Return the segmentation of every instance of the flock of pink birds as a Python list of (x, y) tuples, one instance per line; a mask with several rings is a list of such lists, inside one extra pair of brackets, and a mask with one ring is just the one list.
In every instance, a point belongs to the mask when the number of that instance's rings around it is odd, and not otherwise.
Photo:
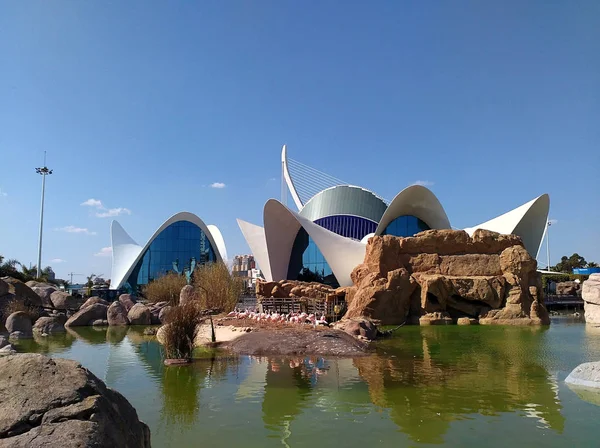
[(259, 322), (286, 323), (299, 324), (322, 325), (329, 326), (324, 314), (319, 318), (314, 314), (301, 313), (295, 312), (287, 314), (275, 312), (257, 312), (246, 309), (247, 310), (238, 310), (236, 309), (228, 314), (228, 317), (240, 319), (250, 319)]

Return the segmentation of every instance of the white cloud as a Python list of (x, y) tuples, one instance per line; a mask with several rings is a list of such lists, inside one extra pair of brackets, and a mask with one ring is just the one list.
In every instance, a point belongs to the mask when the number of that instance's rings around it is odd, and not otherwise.
[(210, 185), (211, 188), (220, 189), (225, 188), (226, 186), (226, 184), (221, 182), (215, 182)]
[(104, 209), (102, 209), (107, 211), (100, 212), (96, 212), (96, 216), (102, 218), (108, 217), (112, 217), (126, 214), (130, 216), (131, 212), (128, 208), (118, 207), (120, 208)]
[(418, 180), (414, 182), (413, 185), (418, 185), (426, 187), (435, 185), (434, 184), (434, 182), (426, 180)]
[(131, 216), (131, 211), (124, 207), (108, 208), (103, 204), (101, 200), (90, 198), (79, 205), (83, 206), (87, 206), (96, 208), (98, 210), (95, 214), (96, 217), (102, 218), (109, 217), (113, 217), (126, 214)]
[(111, 256), (112, 254), (112, 247), (103, 247), (100, 251), (94, 254), (94, 256), (103, 257)]
[(55, 258), (50, 260), (50, 263), (64, 263), (67, 261), (59, 258)]
[(4, 197), (8, 196), (8, 194), (0, 188), (0, 197)]
[(80, 233), (90, 235), (96, 235), (96, 232), (90, 231), (86, 228), (82, 228), (71, 225), (60, 228), (53, 229), (56, 231), (63, 231), (69, 233)]
[(92, 198), (89, 199), (80, 204), (82, 206), (87, 206), (99, 208), (104, 208), (102, 202), (102, 201)]

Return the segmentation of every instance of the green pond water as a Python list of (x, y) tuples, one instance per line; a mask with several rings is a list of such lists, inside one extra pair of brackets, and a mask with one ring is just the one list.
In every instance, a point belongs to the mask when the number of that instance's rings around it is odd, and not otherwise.
[(600, 330), (559, 318), (547, 329), (496, 327), (404, 327), (391, 339), (379, 342), (375, 351), (368, 356), (356, 359), (288, 358), (261, 358), (198, 352), (199, 359), (188, 367), (163, 367), (160, 345), (135, 328), (102, 330), (83, 328), (65, 335), (22, 342), (17, 349), (77, 360), (109, 385), (124, 394), (150, 428), (153, 447), (254, 447), (387, 446), (520, 447), (599, 446), (597, 429), (600, 407), (585, 400), (565, 385), (564, 378), (578, 363), (600, 359)]

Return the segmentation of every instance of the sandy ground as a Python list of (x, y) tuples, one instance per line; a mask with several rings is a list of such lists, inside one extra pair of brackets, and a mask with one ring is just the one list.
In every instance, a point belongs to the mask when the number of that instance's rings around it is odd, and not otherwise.
[[(214, 328), (215, 328), (216, 342), (229, 342), (245, 334), (244, 328), (239, 327), (219, 325), (215, 323)], [(210, 344), (211, 342), (211, 327), (209, 323), (201, 325), (195, 341), (195, 346)]]

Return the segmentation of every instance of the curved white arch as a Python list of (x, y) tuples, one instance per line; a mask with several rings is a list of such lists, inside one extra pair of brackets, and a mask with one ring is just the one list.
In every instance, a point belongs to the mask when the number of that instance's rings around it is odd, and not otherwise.
[[(113, 260), (110, 289), (119, 289), (131, 273), (150, 245), (163, 230), (173, 223), (181, 221), (186, 221), (195, 224), (204, 232), (213, 248), (218, 261), (223, 261), (219, 245), (216, 243), (212, 233), (209, 229), (199, 217), (189, 212), (181, 212), (172, 216), (157, 229), (148, 241), (145, 246), (141, 247), (135, 243), (118, 222), (114, 221), (111, 226), (111, 237), (113, 253)], [(218, 233), (222, 241), (222, 236)], [(224, 241), (222, 246), (224, 249)]]
[(216, 248), (221, 256), (222, 260), (227, 264), (229, 260), (226, 248), (224, 239), (220, 231), (217, 226), (213, 225), (206, 225), (209, 232), (216, 244), (215, 248)]
[(378, 225), (375, 235), (381, 235), (392, 221), (400, 216), (409, 215), (415, 216), (423, 221), (432, 229), (451, 229), (450, 222), (442, 205), (435, 195), (428, 189), (420, 185), (413, 185), (404, 189), (396, 195), (384, 213)]
[(300, 198), (295, 187), (292, 179), (289, 172), (287, 158), (287, 152), (286, 145), (283, 145), (282, 149), (281, 156), (283, 175), (291, 195), (295, 203), (298, 210), (301, 210), (303, 206), (302, 200)]
[(273, 281), (270, 265), (269, 255), (267, 250), (265, 232), (264, 228), (239, 219), (237, 219), (237, 223), (257, 262), (264, 276), (266, 281)]
[(524, 246), (532, 257), (537, 257), (547, 225), (550, 203), (550, 199), (548, 194), (544, 194), (504, 214), (476, 226), (463, 229), (471, 236), (476, 229), (484, 229), (497, 232), (503, 234), (514, 234), (521, 237)]
[(267, 250), (271, 268), (272, 278), (275, 281), (286, 279), (293, 243), (299, 230), (302, 226), (318, 247), (341, 286), (352, 286), (350, 275), (353, 269), (358, 265), (363, 262), (366, 249), (365, 244), (339, 235), (320, 226), (292, 211), (276, 200), (272, 199), (265, 204), (264, 213), (265, 235)]

